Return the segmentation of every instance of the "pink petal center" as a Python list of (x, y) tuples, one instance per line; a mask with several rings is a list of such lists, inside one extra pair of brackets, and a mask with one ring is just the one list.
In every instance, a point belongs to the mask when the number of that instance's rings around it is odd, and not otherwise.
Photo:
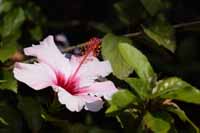
[(67, 80), (65, 76), (63, 76), (65, 75), (59, 72), (58, 72), (56, 73), (57, 81), (56, 85), (57, 85), (63, 88), (64, 89), (72, 95), (77, 95), (81, 93), (83, 93), (84, 89), (80, 88), (79, 88), (78, 84), (79, 86), (79, 79), (74, 77), (69, 77)]

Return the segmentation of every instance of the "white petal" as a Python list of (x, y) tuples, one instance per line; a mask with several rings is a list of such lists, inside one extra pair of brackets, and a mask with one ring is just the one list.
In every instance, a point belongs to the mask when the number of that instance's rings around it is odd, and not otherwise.
[(42, 62), (49, 65), (55, 71), (61, 72), (61, 73), (65, 75), (66, 79), (67, 78), (69, 77), (71, 73), (71, 69), (69, 61), (59, 50), (56, 46), (54, 40), (53, 41), (53, 36), (49, 36), (41, 42), (40, 41), (40, 45), (34, 45), (31, 47), (26, 48), (24, 49), (24, 53), (27, 55), (34, 56), (38, 58), (39, 62)]
[(104, 102), (102, 100), (98, 100), (90, 103), (86, 103), (85, 108), (85, 110), (89, 110), (93, 112), (96, 112), (103, 108), (103, 106)]
[[(89, 56), (86, 61), (82, 64), (77, 74), (80, 80), (80, 87), (85, 87), (90, 86), (93, 82), (94, 84), (94, 80), (101, 76), (102, 77), (104, 77), (108, 75), (112, 72), (112, 68), (109, 62), (110, 61), (99, 61), (96, 57), (92, 56)], [(73, 67), (73, 70), (75, 67), (75, 70), (80, 63), (83, 57), (78, 57), (72, 56), (70, 62)], [(74, 69), (73, 73), (75, 71)]]
[(105, 99), (110, 100), (113, 94), (118, 91), (114, 84), (110, 81), (107, 81), (103, 82), (96, 82), (93, 84), (88, 88), (86, 88), (85, 92), (86, 92), (91, 95), (96, 95), (94, 96), (102, 97), (102, 95)]
[(89, 110), (95, 112), (100, 110), (103, 106), (103, 102), (100, 98), (86, 95), (72, 95), (68, 92), (62, 88), (61, 87), (57, 87), (58, 99), (60, 103), (65, 105), (67, 109), (68, 109), (73, 112), (76, 111), (76, 112), (80, 112), (83, 108), (83, 107), (87, 110)]
[(57, 90), (59, 91), (57, 91), (58, 95), (58, 99), (60, 103), (65, 105), (67, 109), (68, 109), (73, 112), (76, 111), (76, 112), (80, 112), (85, 104), (85, 101), (82, 101), (79, 97), (71, 95), (70, 93), (63, 89), (59, 87)]
[(49, 86), (51, 86), (55, 83), (56, 79), (56, 77), (54, 73), (51, 68), (47, 65), (42, 63), (33, 64), (17, 63), (16, 62), (14, 69), (14, 77), (18, 80), (26, 84), (32, 88), (36, 90), (39, 90), (45, 88)]

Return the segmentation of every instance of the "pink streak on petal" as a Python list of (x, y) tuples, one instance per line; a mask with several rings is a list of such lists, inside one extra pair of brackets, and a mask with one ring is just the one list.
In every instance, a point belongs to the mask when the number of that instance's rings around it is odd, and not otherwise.
[(56, 79), (56, 76), (49, 66), (45, 64), (41, 63), (34, 64), (16, 63), (13, 71), (14, 73), (14, 77), (18, 80), (26, 84), (32, 88), (36, 90), (44, 89), (45, 88), (53, 85)]
[(79, 79), (77, 78), (71, 78), (71, 77), (67, 79), (65, 77), (62, 73), (56, 73), (57, 81), (55, 84), (58, 86), (59, 86), (68, 92), (72, 95), (79, 95), (79, 93), (83, 93), (84, 91), (83, 89), (79, 88)]
[(70, 64), (68, 59), (64, 57), (64, 56), (59, 50), (56, 46), (54, 40), (53, 41), (53, 36), (49, 36), (41, 42), (40, 41), (40, 45), (34, 45), (31, 47), (25, 48), (24, 51), (25, 54), (30, 56), (34, 56), (37, 57), (39, 62), (42, 62), (50, 66), (54, 71), (63, 73), (67, 79), (69, 77), (71, 73), (71, 69)]

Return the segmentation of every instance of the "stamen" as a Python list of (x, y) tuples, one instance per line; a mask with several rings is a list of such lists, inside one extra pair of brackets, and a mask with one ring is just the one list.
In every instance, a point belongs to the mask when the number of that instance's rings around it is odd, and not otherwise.
[(83, 56), (83, 58), (80, 62), (80, 63), (77, 68), (72, 77), (74, 78), (76, 75), (82, 64), (86, 61), (87, 57), (91, 54), (94, 56), (97, 56), (97, 52), (99, 52), (100, 45), (101, 41), (101, 39), (94, 37), (95, 38), (91, 38), (87, 43), (86, 41), (87, 45), (85, 47), (85, 52)]

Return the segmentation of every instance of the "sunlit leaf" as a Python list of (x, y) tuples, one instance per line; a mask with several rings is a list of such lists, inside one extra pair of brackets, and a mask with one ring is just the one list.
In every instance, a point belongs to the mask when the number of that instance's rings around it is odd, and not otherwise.
[(138, 102), (138, 98), (133, 94), (129, 91), (124, 89), (122, 90), (120, 90), (112, 96), (112, 98), (110, 102), (110, 106), (111, 105), (106, 112), (109, 113), (115, 112), (120, 110), (126, 107), (131, 104), (136, 104), (137, 106)]
[(149, 83), (153, 81), (155, 77), (155, 74), (153, 68), (152, 69), (151, 65), (145, 55), (142, 54), (139, 50), (127, 43), (120, 43), (119, 46), (119, 50), (125, 61), (135, 69), (135, 71), (140, 78), (145, 81), (149, 82)]
[(17, 48), (17, 43), (15, 42), (8, 42), (5, 44), (4, 45), (5, 42), (0, 42), (1, 43), (0, 48), (0, 54), (1, 52), (0, 56), (0, 60), (1, 62), (5, 62), (7, 60), (16, 52)]
[(112, 66), (113, 72), (114, 75), (121, 79), (121, 78), (128, 77), (128, 76), (133, 70), (133, 68), (129, 65), (126, 62), (121, 55), (119, 51), (118, 46), (120, 42), (131, 42), (130, 40), (124, 37), (119, 37), (112, 34), (108, 34), (103, 38), (102, 45), (102, 53), (103, 57), (105, 60), (109, 60)]
[(167, 110), (175, 114), (184, 122), (188, 122), (190, 125), (191, 123), (191, 125), (196, 131), (198, 133), (200, 132), (199, 128), (189, 119), (183, 110), (181, 110), (178, 106), (174, 107), (176, 106), (169, 106), (168, 105)]
[(110, 105), (110, 106), (107, 110), (106, 112), (107, 114), (114, 113), (120, 110), (125, 108), (131, 104), (137, 105), (139, 100), (138, 97), (137, 97), (132, 93), (129, 91), (125, 89), (122, 89), (120, 90), (113, 95), (111, 101), (109, 101)]
[(149, 26), (150, 27), (143, 27), (144, 31), (147, 36), (153, 40), (159, 45), (164, 47), (172, 52), (174, 52), (176, 48), (176, 44), (174, 38), (174, 31), (172, 26), (163, 19), (165, 18), (162, 18), (162, 15), (154, 24)]
[(199, 104), (200, 104), (200, 92), (199, 90), (188, 83), (184, 81), (179, 78), (175, 77), (171, 77), (164, 80), (162, 80), (157, 84), (159, 85), (155, 88), (156, 93), (155, 93), (158, 97), (163, 98), (175, 99), (178, 100), (190, 103)]
[(14, 32), (21, 26), (25, 19), (25, 17), (24, 12), (22, 8), (16, 8), (14, 9), (6, 14), (6, 15), (3, 19), (3, 26), (0, 31), (1, 36), (4, 37), (8, 36), (9, 35), (14, 33), (12, 32)]
[(10, 10), (12, 6), (12, 2), (11, 1), (3, 0), (2, 1), (1, 3), (0, 1), (0, 15), (2, 12), (6, 12)]
[(148, 97), (149, 93), (149, 90), (148, 92), (149, 88), (147, 87), (150, 87), (146, 84), (147, 83), (142, 80), (138, 78), (126, 78), (125, 80), (131, 87), (140, 97), (140, 98), (144, 99)]
[(4, 89), (13, 91), (13, 92), (17, 93), (17, 81), (14, 79), (13, 74), (12, 72), (8, 71), (2, 71), (1, 74), (2, 79), (3, 77), (3, 81), (4, 82), (0, 83), (0, 89)]
[(117, 92), (112, 96), (112, 104), (113, 104), (120, 108), (124, 108), (129, 105), (132, 104), (137, 104), (138, 100), (138, 99), (134, 94), (127, 90), (123, 89), (124, 90), (120, 90)]
[(109, 108), (106, 110), (106, 114), (109, 115), (113, 114), (113, 115), (119, 111), (120, 111), (120, 107), (119, 109), (116, 105), (111, 104)]
[(143, 121), (145, 124), (147, 128), (156, 133), (168, 133), (168, 131), (169, 131), (171, 127), (171, 123), (173, 123), (173, 118), (170, 116), (171, 115), (165, 112), (159, 112), (153, 113), (147, 112), (144, 116)]

